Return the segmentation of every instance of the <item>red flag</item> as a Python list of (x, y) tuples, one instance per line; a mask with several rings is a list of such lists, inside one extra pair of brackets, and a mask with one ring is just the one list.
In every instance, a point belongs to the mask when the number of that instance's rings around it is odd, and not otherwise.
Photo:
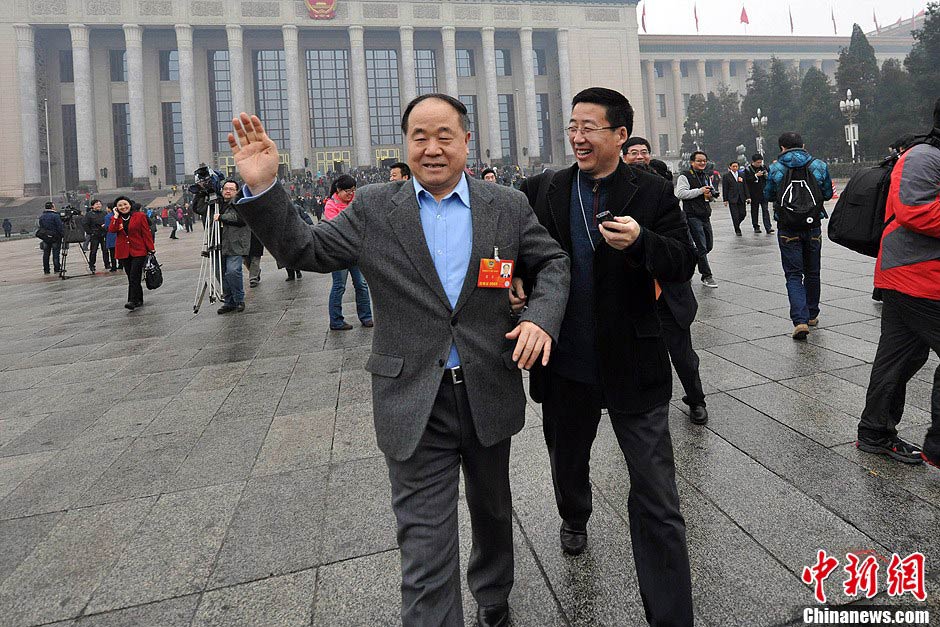
[(740, 17), (740, 23), (747, 24), (749, 24), (749, 20), (748, 16), (746, 12), (746, 9), (743, 5)]
[(925, 14), (925, 10), (922, 9), (921, 11), (917, 13), (915, 17), (923, 17)]
[(834, 32), (834, 34), (838, 34), (836, 22), (834, 15), (834, 11), (831, 6), (831, 18), (833, 26)]
[(641, 17), (641, 21), (643, 32), (646, 33), (647, 31), (645, 20), (646, 14), (646, 4), (644, 3), (643, 9)]
[(699, 20), (697, 14), (697, 4), (694, 4), (693, 10), (696, 29), (696, 32), (698, 35), (699, 31)]
[(792, 9), (788, 6), (789, 19), (790, 23), (791, 34), (793, 34), (794, 30), (794, 26), (792, 14)]
[(876, 29), (876, 31), (880, 33), (880, 27), (878, 23), (874, 8), (873, 9), (873, 18)]

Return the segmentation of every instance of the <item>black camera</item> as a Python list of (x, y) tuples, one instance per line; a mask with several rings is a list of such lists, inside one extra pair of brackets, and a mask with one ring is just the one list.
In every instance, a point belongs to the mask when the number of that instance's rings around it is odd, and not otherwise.
[(73, 219), (73, 217), (81, 215), (81, 210), (72, 207), (69, 203), (59, 210), (59, 216), (65, 223)]
[(203, 162), (194, 172), (195, 183), (188, 188), (190, 193), (197, 195), (212, 194), (210, 193), (220, 194), (225, 180), (225, 175), (221, 172), (210, 168)]

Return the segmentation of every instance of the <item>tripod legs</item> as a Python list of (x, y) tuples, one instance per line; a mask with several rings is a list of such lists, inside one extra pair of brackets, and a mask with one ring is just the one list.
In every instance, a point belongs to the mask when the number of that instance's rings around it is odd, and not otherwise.
[(197, 286), (193, 313), (197, 314), (207, 293), (209, 298), (209, 302), (213, 303), (222, 299), (220, 235), (220, 225), (214, 218), (205, 230), (206, 237), (202, 254), (202, 258)]

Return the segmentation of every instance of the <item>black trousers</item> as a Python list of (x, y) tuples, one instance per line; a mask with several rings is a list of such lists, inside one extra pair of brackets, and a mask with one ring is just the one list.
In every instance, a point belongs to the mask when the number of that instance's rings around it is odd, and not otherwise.
[(105, 235), (98, 236), (92, 235), (90, 239), (89, 262), (89, 268), (94, 270), (97, 259), (97, 255), (99, 247), (101, 248), (102, 254), (104, 261), (105, 267), (110, 269), (112, 262), (106, 243)]
[[(858, 436), (863, 439), (876, 440), (897, 436), (897, 426), (901, 420), (905, 402), (907, 383), (927, 361), (930, 349), (940, 356), (940, 301), (918, 298), (884, 288), (880, 338), (866, 396), (866, 402), (858, 428)], [(925, 437), (924, 448), (931, 456), (940, 456), (940, 366), (935, 370), (931, 401), (931, 425)]]
[(143, 304), (143, 289), (141, 284), (143, 269), (148, 256), (141, 256), (139, 257), (128, 257), (122, 261), (122, 266), (128, 278), (128, 302)]
[(747, 214), (746, 204), (743, 201), (739, 203), (735, 203), (729, 202), (729, 208), (735, 232), (740, 232), (740, 226)]
[(467, 573), (468, 587), (479, 605), (491, 605), (506, 601), (513, 584), (513, 547), (509, 472), (510, 438), (486, 448), (477, 440), (464, 384), (444, 382), (440, 386), (427, 427), (414, 454), (408, 460), (398, 461), (386, 456), (392, 493), (392, 505), (397, 521), (397, 536), (401, 552), (402, 623), (406, 627), (415, 626), (464, 625), (460, 581), (457, 506), (460, 470), (463, 469), (466, 497), (472, 526), (472, 544)]
[(772, 228), (771, 218), (768, 207), (768, 202), (762, 198), (758, 200), (751, 197), (750, 206), (751, 204), (751, 216), (753, 228), (756, 232), (760, 228), (759, 221), (759, 212), (762, 212), (763, 221), (765, 230), (769, 232)]
[[(611, 422), (628, 467), (630, 480), (628, 510), (634, 559), (640, 591), (649, 624), (653, 626), (687, 627), (693, 624), (691, 578), (684, 520), (680, 512), (671, 439), (668, 428), (668, 403), (635, 415), (609, 410)], [(599, 426), (602, 396), (599, 386), (575, 382), (551, 373), (547, 398), (543, 402), (543, 429), (549, 453), (557, 507), (561, 516), (573, 528), (584, 528), (593, 510), (589, 471), (590, 451)]]
[(700, 360), (693, 347), (690, 329), (681, 327), (667, 304), (661, 296), (657, 303), (658, 314), (662, 326), (664, 339), (674, 368), (682, 384), (685, 394), (682, 400), (688, 406), (705, 405), (705, 396), (699, 372)]

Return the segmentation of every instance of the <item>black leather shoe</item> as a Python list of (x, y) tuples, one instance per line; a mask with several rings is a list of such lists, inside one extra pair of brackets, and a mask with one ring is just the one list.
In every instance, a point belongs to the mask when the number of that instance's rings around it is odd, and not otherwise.
[(479, 606), (477, 612), (477, 620), (480, 627), (505, 627), (509, 625), (509, 606), (507, 601), (503, 603), (486, 606)]
[(689, 415), (692, 423), (698, 425), (703, 425), (707, 424), (708, 418), (708, 413), (705, 405), (694, 405), (689, 408)]
[(217, 314), (226, 314), (231, 312), (236, 311), (236, 307), (225, 304), (222, 306), (217, 310)]
[(245, 309), (245, 305), (243, 301), (242, 303), (238, 303), (236, 306), (236, 311), (239, 312), (243, 312)]
[(132, 302), (128, 301), (130, 302), (125, 303), (124, 307), (129, 310), (133, 311), (136, 307), (136, 303)]
[(350, 330), (353, 328), (351, 324), (345, 323), (344, 322), (342, 326), (335, 327), (331, 326), (330, 328), (331, 330), (344, 331)]
[(560, 531), (560, 540), (561, 546), (564, 552), (570, 555), (579, 555), (586, 549), (587, 535), (586, 530), (578, 530), (574, 529), (567, 524), (563, 522)]

